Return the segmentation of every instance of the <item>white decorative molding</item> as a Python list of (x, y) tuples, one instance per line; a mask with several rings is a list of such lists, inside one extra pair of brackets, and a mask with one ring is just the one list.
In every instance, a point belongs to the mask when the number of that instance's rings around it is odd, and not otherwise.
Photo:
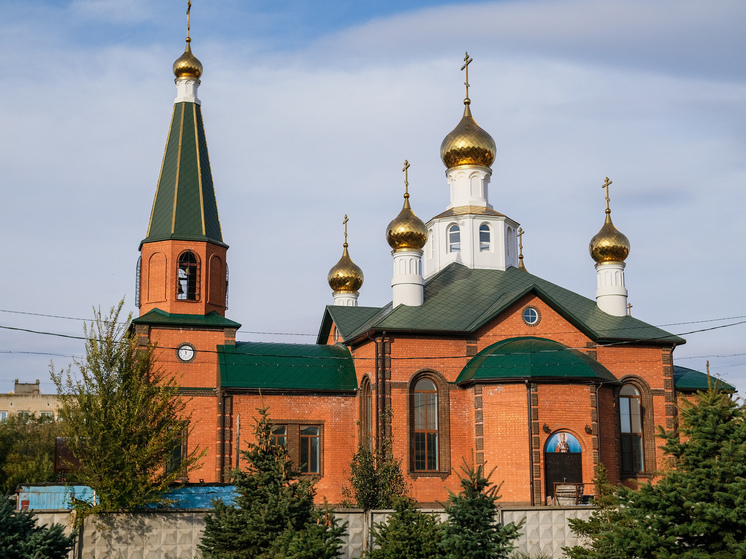
[(359, 292), (340, 292), (333, 294), (334, 304), (336, 306), (358, 306), (358, 302)]
[(174, 102), (176, 103), (185, 102), (190, 102), (202, 105), (197, 95), (197, 91), (200, 84), (200, 80), (193, 78), (178, 78), (174, 80), (177, 87), (177, 95)]

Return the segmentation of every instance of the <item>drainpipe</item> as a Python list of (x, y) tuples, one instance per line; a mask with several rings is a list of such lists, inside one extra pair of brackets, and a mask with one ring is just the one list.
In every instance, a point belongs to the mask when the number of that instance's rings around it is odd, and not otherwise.
[(240, 457), (240, 441), (241, 419), (240, 414), (237, 414), (236, 431), (236, 469), (239, 469), (240, 465), (239, 461)]
[[(601, 430), (600, 413), (599, 392), (601, 385), (600, 383), (595, 385), (596, 401), (595, 400), (596, 406), (596, 436), (598, 447), (598, 463), (602, 465), (602, 443)], [(594, 478), (596, 473), (594, 472)]]
[(219, 482), (224, 484), (225, 448), (225, 394), (222, 388), (219, 388), (218, 400), (220, 420), (219, 430), (220, 432), (220, 446), (219, 469)]
[(527, 412), (528, 434), (529, 465), (530, 465), (529, 471), (530, 475), (530, 502), (531, 506), (535, 506), (533, 469), (534, 465), (533, 460), (532, 437), (532, 426), (531, 403), (531, 393), (529, 381), (525, 380), (527, 395)]

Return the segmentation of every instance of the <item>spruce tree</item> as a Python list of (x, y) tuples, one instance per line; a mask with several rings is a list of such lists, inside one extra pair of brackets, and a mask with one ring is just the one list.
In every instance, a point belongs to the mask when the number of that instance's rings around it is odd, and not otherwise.
[(448, 515), (444, 537), (441, 543), (441, 548), (446, 559), (506, 559), (514, 548), (513, 542), (519, 535), (523, 521), (517, 524), (513, 523), (502, 525), (498, 523), (496, 502), (500, 499), (498, 492), (502, 484), (495, 485), (489, 480), (494, 473), (494, 468), (485, 478), (483, 466), (471, 467), (465, 463), (461, 468), (465, 475), (460, 477), (461, 492), (457, 495), (450, 491), (446, 507)]
[(435, 516), (419, 511), (414, 501), (406, 497), (399, 497), (394, 504), (394, 512), (390, 515), (385, 523), (377, 523), (372, 531), (375, 549), (365, 555), (365, 559), (437, 559), (441, 557), (440, 542), (443, 536), (443, 526)]
[[(746, 430), (743, 407), (730, 395), (714, 389), (698, 394), (693, 401), (684, 400), (680, 410), (680, 430), (667, 432), (659, 428), (659, 435), (665, 442), (663, 449), (669, 462), (668, 468), (655, 483), (647, 483), (638, 490), (619, 487), (609, 507), (613, 514), (598, 518), (600, 523), (593, 533), (585, 533), (590, 539), (586, 555), (575, 554), (570, 557), (616, 558), (717, 559), (746, 557)], [(609, 554), (608, 550), (614, 550), (615, 555)]]
[[(261, 408), (255, 422), (255, 439), (242, 454), (247, 463), (247, 469), (234, 471), (234, 481), (238, 494), (235, 505), (227, 505), (220, 501), (215, 502), (213, 511), (207, 515), (205, 530), (199, 547), (206, 559), (273, 559), (292, 556), (321, 558), (336, 557), (341, 543), (340, 538), (345, 531), (314, 508), (314, 481), (293, 468), (286, 447), (272, 442), (272, 425), (267, 408)], [(318, 548), (328, 547), (328, 555), (320, 554)]]
[(4, 559), (27, 559), (31, 558), (46, 559), (66, 559), (74, 544), (75, 535), (65, 536), (63, 526), (56, 524), (49, 526), (38, 526), (35, 515), (32, 511), (14, 511), (13, 503), (6, 497), (0, 497), (0, 556)]

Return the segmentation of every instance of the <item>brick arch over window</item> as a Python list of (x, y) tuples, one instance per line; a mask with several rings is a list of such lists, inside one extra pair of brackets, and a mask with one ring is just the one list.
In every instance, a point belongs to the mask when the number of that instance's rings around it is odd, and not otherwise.
[[(620, 379), (622, 386), (616, 391), (617, 397), (619, 444), (619, 459), (620, 474), (622, 478), (652, 475), (656, 469), (656, 455), (653, 401), (651, 390), (645, 379), (635, 376), (628, 376)], [(635, 416), (639, 411), (639, 420)]]
[(431, 370), (417, 372), (411, 379), (409, 385), (408, 423), (409, 445), (409, 472), (415, 476), (439, 475), (446, 476), (451, 472), (450, 443), (449, 385), (439, 373)]
[(372, 450), (373, 434), (373, 424), (374, 411), (372, 395), (372, 387), (370, 377), (366, 373), (361, 380), (359, 394), (359, 439), (361, 446), (367, 440), (368, 447)]

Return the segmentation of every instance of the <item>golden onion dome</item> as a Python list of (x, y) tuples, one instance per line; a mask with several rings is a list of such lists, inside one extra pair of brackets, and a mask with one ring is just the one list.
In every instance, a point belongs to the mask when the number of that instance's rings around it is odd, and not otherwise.
[(459, 123), (444, 139), (441, 145), (441, 159), (447, 168), (463, 165), (476, 165), (491, 167), (495, 160), (497, 149), (494, 139), (485, 131), (479, 127), (473, 118), (470, 109), (470, 101), (467, 97), (464, 102), (465, 108), (463, 117)]
[(409, 194), (405, 193), (404, 197), (405, 199), (403, 207), (401, 211), (397, 217), (389, 223), (386, 234), (387, 242), (395, 252), (414, 250), (421, 250), (427, 242), (428, 233), (425, 225), (421, 219), (412, 211), (409, 201)]
[(628, 255), (630, 250), (630, 243), (627, 237), (616, 228), (611, 219), (610, 210), (607, 209), (605, 222), (601, 229), (591, 240), (589, 246), (589, 252), (594, 261), (598, 263), (609, 262), (624, 262)]
[(348, 248), (348, 244), (345, 242), (342, 256), (336, 265), (332, 267), (328, 274), (328, 282), (334, 293), (353, 293), (358, 292), (364, 281), (364, 276), (361, 268), (354, 263), (349, 255)]
[(190, 45), (191, 40), (188, 37), (185, 52), (173, 63), (173, 72), (176, 78), (192, 78), (199, 79), (203, 72), (203, 67), (200, 61), (192, 53)]

